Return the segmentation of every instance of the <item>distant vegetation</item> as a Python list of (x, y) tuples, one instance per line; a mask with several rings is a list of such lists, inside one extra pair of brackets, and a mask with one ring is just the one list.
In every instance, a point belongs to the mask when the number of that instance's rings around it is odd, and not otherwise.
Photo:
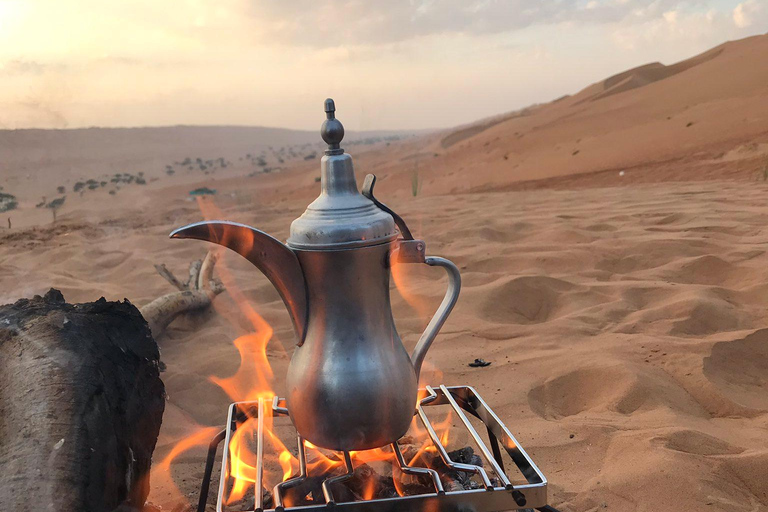
[(13, 195), (8, 193), (0, 192), (0, 212), (5, 212), (13, 210), (17, 208), (18, 204), (17, 198)]
[(215, 195), (218, 192), (214, 189), (211, 189), (207, 187), (203, 187), (192, 190), (188, 193), (193, 196)]
[(173, 165), (166, 165), (165, 170), (166, 174), (171, 175), (175, 174), (175, 170), (174, 166), (185, 168), (189, 171), (198, 170), (203, 171), (204, 174), (209, 174), (217, 170), (227, 168), (233, 164), (222, 156), (215, 159), (204, 159), (200, 157), (193, 158), (187, 157), (183, 160), (178, 162), (174, 162)]
[[(326, 145), (319, 140), (317, 142), (282, 146), (271, 146), (251, 152), (237, 158), (241, 165), (239, 172), (243, 171), (242, 164), (250, 164), (255, 169), (246, 175), (253, 177), (260, 175), (280, 172), (291, 161), (317, 161)], [(157, 181), (160, 177), (146, 178), (144, 172), (122, 172), (101, 175), (98, 179), (79, 179), (71, 185), (59, 185), (55, 187), (57, 198), (49, 201), (45, 196), (35, 205), (39, 208), (47, 208), (51, 210), (55, 222), (58, 211), (64, 203), (68, 189), (82, 197), (87, 192), (105, 188), (110, 195), (116, 195), (123, 186), (134, 185), (145, 185), (150, 181)], [(233, 167), (233, 163), (225, 157), (208, 158), (188, 156), (163, 166), (160, 170), (167, 176), (198, 172), (206, 175)], [(392, 135), (388, 136), (344, 140), (344, 146), (372, 145), (383, 142), (387, 143), (409, 137), (411, 135)], [(18, 208), (18, 199), (10, 194), (0, 192), (0, 213)], [(416, 169), (412, 178), (412, 192), (414, 196), (420, 193), (422, 182)], [(215, 190), (203, 187), (190, 192), (193, 195), (215, 195)]]
[(344, 140), (343, 145), (351, 146), (360, 145), (370, 145), (382, 142), (386, 142), (388, 143), (401, 140), (410, 137), (410, 135), (388, 135), (390, 136), (370, 137), (359, 139)]
[(53, 221), (55, 223), (57, 219), (57, 212), (64, 203), (66, 199), (66, 195), (51, 201), (44, 206), (52, 211)]

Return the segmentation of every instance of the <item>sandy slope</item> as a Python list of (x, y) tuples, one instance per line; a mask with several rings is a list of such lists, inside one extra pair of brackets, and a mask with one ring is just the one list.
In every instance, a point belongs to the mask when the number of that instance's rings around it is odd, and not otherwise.
[[(718, 179), (728, 176), (755, 176), (768, 162), (768, 69), (765, 63), (768, 53), (768, 36), (757, 37), (726, 43), (697, 57), (666, 67), (657, 63), (630, 70), (596, 83), (574, 95), (436, 135), (428, 143), (402, 146), (387, 164), (384, 155), (370, 154), (370, 162), (397, 184), (396, 188), (408, 190), (412, 172), (417, 168), (423, 180), (425, 194), (528, 187), (560, 187), (608, 185), (666, 180)], [(619, 179), (620, 170), (626, 173)]]
[[(768, 488), (763, 477), (768, 471), (768, 404), (766, 400), (768, 328), (765, 311), (768, 278), (766, 184), (711, 182), (568, 191), (504, 192), (415, 199), (392, 204), (428, 242), (429, 252), (452, 258), (463, 270), (464, 288), (460, 302), (427, 360), (443, 372), (442, 383), (475, 385), (503, 417), (552, 481), (553, 503), (565, 510), (699, 510), (753, 510), (768, 506)], [(5, 301), (56, 286), (72, 301), (128, 297), (140, 304), (170, 289), (151, 267), (157, 261), (183, 272), (185, 263), (205, 252), (202, 242), (166, 240), (169, 229), (201, 217), (196, 206), (178, 197), (169, 198), (161, 212), (132, 211), (121, 220), (83, 224), (75, 221), (3, 239), (0, 281)], [(193, 432), (196, 425), (222, 425), (228, 397), (206, 378), (233, 374), (239, 361), (231, 340), (252, 328), (227, 294), (216, 301), (219, 314), (178, 322), (160, 342), (168, 370), (162, 375), (169, 391), (168, 411), (156, 457), (162, 459), (179, 437)], [(281, 392), (291, 344), (290, 325), (279, 298), (264, 277), (238, 256), (226, 255), (224, 262), (246, 297), (276, 329), (269, 351), (276, 390)], [(415, 310), (393, 292), (397, 324), (409, 348), (426, 321), (423, 312), (435, 308), (446, 282), (438, 271), (412, 269), (405, 278), (406, 290), (420, 297)], [(230, 199), (219, 202), (229, 218), (257, 225), (282, 237), (300, 208), (253, 207)], [(172, 472), (183, 491), (193, 494), (202, 470), (201, 449), (181, 457)], [(167, 506), (177, 499), (159, 473), (152, 500)], [(489, 368), (471, 369), (465, 365), (478, 356), (494, 362)]]
[[(667, 68), (653, 65), (623, 73), (552, 104), (456, 130), (364, 151), (353, 147), (359, 182), (367, 171), (380, 175), (379, 197), (407, 219), (414, 233), (427, 241), (429, 252), (452, 259), (462, 268), (464, 288), (458, 305), (428, 357), (427, 382), (474, 385), (507, 423), (551, 481), (552, 504), (566, 511), (601, 510), (768, 510), (768, 318), (766, 312), (768, 284), (768, 182), (755, 180), (768, 146), (768, 68), (755, 64), (768, 50), (768, 37), (733, 42), (687, 63)], [(144, 187), (125, 186), (114, 197), (101, 190), (68, 199), (57, 226), (28, 204), (15, 213), (14, 230), (0, 229), (0, 304), (58, 287), (71, 302), (128, 297), (139, 305), (171, 290), (151, 265), (162, 262), (180, 273), (207, 249), (202, 242), (167, 240), (170, 229), (203, 218), (198, 205), (187, 195), (191, 187), (203, 185), (218, 189), (215, 202), (223, 217), (257, 226), (284, 240), (290, 223), (317, 193), (317, 162), (299, 160), (283, 172), (248, 177), (244, 163), (217, 174), (165, 177)], [(240, 361), (231, 340), (253, 329), (228, 292), (216, 299), (216, 311), (195, 319), (180, 319), (160, 341), (169, 401), (156, 457), (161, 461), (177, 441), (202, 426), (221, 426), (230, 400), (208, 377), (233, 375)], [(268, 352), (274, 373), (274, 389), (281, 394), (292, 343), (291, 327), (279, 297), (267, 280), (239, 256), (227, 254), (221, 270), (275, 330)], [(401, 283), (413, 306), (392, 289), (397, 326), (410, 349), (442, 294), (446, 280), (437, 270), (410, 268)], [(195, 449), (176, 459), (169, 476), (194, 503), (203, 467), (203, 449)], [(152, 500), (168, 508), (179, 502), (163, 471), (154, 472)], [(60, 167), (40, 163), (28, 192), (41, 195), (53, 185)], [(93, 165), (121, 166), (122, 152), (103, 152)], [(421, 194), (412, 198), (410, 183), (415, 169), (422, 184)], [(466, 367), (477, 356), (493, 362), (487, 369)]]

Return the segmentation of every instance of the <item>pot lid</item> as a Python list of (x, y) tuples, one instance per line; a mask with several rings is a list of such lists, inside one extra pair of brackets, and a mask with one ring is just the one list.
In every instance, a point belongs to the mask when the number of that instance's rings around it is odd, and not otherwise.
[(301, 216), (292, 222), (287, 243), (291, 248), (310, 250), (336, 250), (374, 245), (390, 241), (398, 237), (393, 217), (376, 206), (373, 201), (362, 195), (358, 189), (351, 157), (340, 146), (344, 133), (343, 125), (335, 117), (335, 105), (333, 99), (326, 99), (325, 104), (326, 120), (322, 123), (321, 136), (328, 146), (321, 160), (321, 192)]

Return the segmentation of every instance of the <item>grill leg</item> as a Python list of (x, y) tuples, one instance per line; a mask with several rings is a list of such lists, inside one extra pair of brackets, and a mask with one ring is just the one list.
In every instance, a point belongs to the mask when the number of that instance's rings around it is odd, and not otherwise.
[(214, 436), (209, 445), (206, 463), (205, 470), (201, 485), (201, 489), (197, 508), (197, 512), (205, 512), (213, 468), (218, 447), (220, 443), (224, 440), (226, 433), (226, 428)]

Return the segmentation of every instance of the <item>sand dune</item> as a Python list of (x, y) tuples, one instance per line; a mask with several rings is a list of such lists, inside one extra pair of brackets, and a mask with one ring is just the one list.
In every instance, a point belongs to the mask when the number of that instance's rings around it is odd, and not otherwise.
[[(768, 36), (756, 36), (727, 43), (693, 58), (667, 66), (655, 63), (623, 72), (589, 86), (576, 94), (438, 134), (424, 144), (399, 146), (391, 164), (386, 162), (388, 148), (379, 153), (372, 152), (366, 161), (389, 176), (392, 190), (408, 190), (413, 169), (419, 169), (425, 194), (543, 187), (616, 186), (645, 182), (758, 177), (768, 159), (768, 122), (768, 66), (761, 64), (768, 53)], [(421, 154), (415, 164), (412, 156)]]
[[(379, 174), (378, 196), (406, 219), (415, 235), (426, 239), (429, 253), (450, 258), (461, 267), (464, 285), (459, 303), (427, 358), (426, 382), (474, 385), (511, 428), (551, 481), (551, 503), (564, 511), (610, 510), (747, 511), (768, 509), (768, 372), (766, 299), (768, 295), (768, 183), (756, 174), (768, 147), (768, 67), (758, 65), (768, 49), (768, 36), (726, 44), (691, 61), (667, 67), (653, 65), (623, 73), (559, 101), (454, 130), (364, 150), (352, 147), (359, 183), (366, 171)], [(101, 189), (69, 198), (56, 225), (28, 204), (12, 214), (17, 227), (0, 230), (0, 303), (58, 287), (71, 302), (128, 297), (139, 305), (171, 290), (152, 265), (163, 262), (178, 273), (207, 250), (203, 242), (167, 240), (169, 230), (204, 217), (188, 190), (199, 185), (218, 189), (212, 200), (224, 218), (254, 225), (285, 240), (289, 224), (317, 193), (318, 161), (298, 158), (280, 172), (248, 176), (249, 164), (238, 162), (209, 176), (196, 172), (162, 178), (143, 187), (125, 186), (114, 196)], [(197, 318), (180, 318), (160, 340), (169, 400), (155, 459), (162, 460), (178, 440), (202, 426), (222, 426), (230, 398), (208, 378), (232, 376), (240, 363), (232, 340), (254, 329), (228, 292), (216, 299), (216, 310)], [(276, 290), (248, 262), (227, 253), (220, 266), (227, 279), (275, 329), (267, 351), (274, 373), (273, 389), (281, 395), (293, 341), (291, 325)], [(396, 325), (410, 350), (447, 285), (439, 271), (408, 265), (392, 292)], [(155, 471), (151, 500), (169, 509), (179, 501), (167, 477), (194, 503), (203, 467), (203, 447), (181, 455), (168, 472)], [(43, 196), (61, 167), (41, 161), (27, 192)], [(87, 147), (95, 160), (119, 167), (133, 150)], [(478, 356), (493, 363), (484, 369), (466, 366)], [(423, 180), (420, 194), (412, 196), (413, 177)]]

